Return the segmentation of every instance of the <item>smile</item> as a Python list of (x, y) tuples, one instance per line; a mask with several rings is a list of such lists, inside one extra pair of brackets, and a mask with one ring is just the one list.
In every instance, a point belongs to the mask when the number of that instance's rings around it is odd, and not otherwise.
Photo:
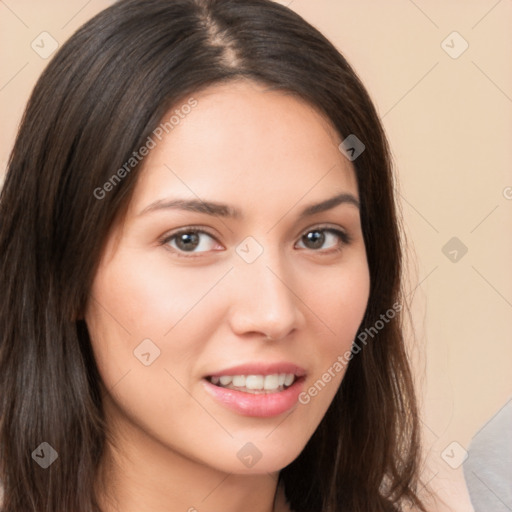
[(223, 375), (219, 377), (207, 377), (207, 380), (214, 385), (224, 388), (247, 393), (258, 394), (276, 393), (281, 392), (290, 387), (298, 377), (292, 373), (276, 373), (268, 375)]

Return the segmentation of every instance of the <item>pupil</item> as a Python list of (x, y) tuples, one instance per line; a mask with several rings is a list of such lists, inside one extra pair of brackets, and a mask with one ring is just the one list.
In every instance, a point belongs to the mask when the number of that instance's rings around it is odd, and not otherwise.
[(325, 239), (325, 234), (319, 231), (312, 231), (305, 235), (306, 241), (307, 244), (309, 241), (309, 247), (312, 248), (321, 248), (324, 243)]
[(192, 250), (197, 247), (199, 241), (199, 237), (197, 233), (182, 233), (178, 238), (176, 242), (178, 247), (183, 250), (188, 251)]

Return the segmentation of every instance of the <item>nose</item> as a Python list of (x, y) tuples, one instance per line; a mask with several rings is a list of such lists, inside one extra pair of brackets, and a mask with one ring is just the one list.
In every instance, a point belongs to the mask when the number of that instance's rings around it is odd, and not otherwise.
[(283, 339), (294, 331), (302, 328), (305, 321), (303, 310), (304, 304), (296, 292), (297, 284), (293, 278), (293, 273), (290, 268), (286, 269), (278, 254), (274, 258), (269, 251), (265, 251), (257, 260), (249, 264), (241, 261), (237, 266), (232, 274), (232, 286), (231, 303), (229, 319), (231, 328), (235, 333), (241, 336), (260, 334), (276, 340)]

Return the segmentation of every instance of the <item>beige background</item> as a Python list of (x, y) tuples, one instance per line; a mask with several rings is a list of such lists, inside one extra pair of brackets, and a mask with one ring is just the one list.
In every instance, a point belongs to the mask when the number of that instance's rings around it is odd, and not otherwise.
[[(512, 67), (512, 0), (476, 0), (454, 1), (398, 0), (386, 1), (286, 0), (279, 2), (290, 6), (334, 42), (361, 76), (375, 102), (391, 142), (397, 170), (405, 226), (415, 264), (411, 265), (410, 292), (416, 337), (413, 354), (421, 391), (428, 467), (423, 474), (447, 501), (439, 510), (471, 511), (460, 469), (452, 469), (440, 455), (454, 440), (466, 449), (474, 433), (512, 397), (511, 361), (512, 291)], [(21, 115), (33, 85), (47, 63), (30, 46), (46, 31), (61, 45), (83, 22), (113, 2), (105, 0), (73, 1), (0, 0), (0, 109), (2, 116), (0, 163), (3, 174)], [(458, 251), (453, 263), (441, 250), (453, 236), (468, 248), (464, 257), (455, 246), (444, 251)], [(470, 46), (458, 57), (466, 42)]]

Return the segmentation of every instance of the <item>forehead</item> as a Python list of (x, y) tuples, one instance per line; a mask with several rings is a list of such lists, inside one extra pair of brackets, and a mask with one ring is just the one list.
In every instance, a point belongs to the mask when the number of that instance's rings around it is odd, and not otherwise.
[[(272, 90), (267, 86), (245, 81), (212, 86), (175, 105), (162, 120), (162, 127), (173, 117), (173, 125), (169, 123), (160, 140), (155, 139), (156, 144), (145, 159), (133, 198), (133, 206), (140, 209), (148, 202), (167, 195), (214, 199), (240, 204), (296, 202), (302, 197), (312, 200), (339, 192), (350, 192), (357, 196), (357, 182), (352, 165), (337, 148), (341, 139), (329, 120), (307, 102), (287, 92)], [(193, 98), (194, 108), (181, 108)]]

